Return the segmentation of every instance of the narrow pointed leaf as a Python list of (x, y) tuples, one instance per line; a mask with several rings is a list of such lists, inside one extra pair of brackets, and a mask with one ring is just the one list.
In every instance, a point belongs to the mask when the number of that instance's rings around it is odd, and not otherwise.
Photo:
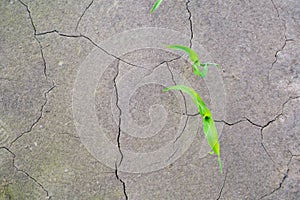
[(222, 163), (220, 155), (218, 157), (218, 161), (221, 174), (222, 172), (223, 174), (223, 170)]
[(193, 64), (197, 63), (201, 64), (200, 63), (197, 53), (188, 47), (179, 45), (169, 45), (168, 48), (169, 48), (177, 50), (181, 50), (187, 53), (188, 54), (190, 59)]
[[(210, 66), (216, 66), (218, 67), (220, 65), (213, 63), (202, 63), (199, 61), (199, 57), (198, 57), (197, 53), (188, 47), (179, 45), (171, 45), (167, 47), (173, 49), (177, 50), (181, 50), (187, 53), (188, 54), (191, 61), (193, 63), (192, 66), (194, 74), (199, 76), (203, 78), (207, 75), (209, 65)], [(203, 69), (200, 69), (201, 68)]]
[(150, 11), (150, 13), (152, 13), (159, 7), (163, 0), (157, 0), (153, 6)]
[(187, 93), (192, 99), (195, 104), (198, 108), (199, 112), (202, 117), (203, 125), (203, 130), (206, 138), (211, 148), (213, 153), (215, 153), (218, 157), (218, 161), (221, 173), (222, 173), (222, 164), (220, 156), (220, 147), (218, 139), (218, 134), (210, 111), (206, 106), (204, 102), (201, 98), (199, 94), (191, 88), (183, 85), (175, 85), (177, 86), (172, 86), (164, 89), (163, 91), (176, 90), (180, 90), (183, 92)]
[(198, 93), (193, 90), (192, 88), (182, 85), (177, 85), (169, 87), (168, 87), (162, 90), (165, 92), (171, 90), (180, 90), (188, 94), (192, 99), (194, 103), (197, 107), (199, 111), (200, 114), (202, 115), (206, 112), (207, 108), (204, 102), (201, 98)]

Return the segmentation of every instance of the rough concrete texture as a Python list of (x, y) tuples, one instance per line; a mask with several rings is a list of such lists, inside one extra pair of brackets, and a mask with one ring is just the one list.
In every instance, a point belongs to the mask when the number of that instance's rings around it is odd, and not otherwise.
[[(154, 1), (142, 0), (138, 1), (120, 0), (51, 1), (1, 0), (0, 8), (0, 199), (85, 199), (132, 199), (136, 200), (159, 199), (232, 199), (295, 200), (300, 199), (300, 77), (300, 0), (241, 1), (237, 0), (226, 1), (182, 0), (163, 1), (159, 9), (150, 15), (149, 11)], [(163, 93), (162, 89), (166, 86), (183, 83), (190, 85), (199, 92), (212, 111), (220, 135), (221, 153), (224, 170), (222, 175), (219, 170), (216, 156), (210, 155), (203, 133), (199, 115), (190, 98), (177, 91)], [(201, 60), (219, 63), (221, 68), (209, 68), (209, 76), (204, 80), (194, 76), (187, 58), (180, 52), (166, 50), (165, 45), (175, 43), (191, 46), (199, 52)]]

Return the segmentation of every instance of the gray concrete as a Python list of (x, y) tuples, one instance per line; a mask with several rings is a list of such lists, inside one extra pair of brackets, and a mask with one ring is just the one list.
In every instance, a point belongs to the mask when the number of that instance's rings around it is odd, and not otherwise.
[[(300, 198), (300, 105), (300, 2), (296, 0), (240, 1), (236, 0), (228, 1), (164, 1), (159, 9), (150, 16), (149, 11), (154, 1), (104, 1), (100, 0), (70, 1), (35, 1), (1, 0), (0, 8), (0, 199), (113, 199), (179, 199), (232, 199), (295, 200)], [(219, 171), (216, 157), (208, 154), (209, 150), (205, 140), (197, 111), (190, 98), (177, 91), (162, 93), (163, 86), (185, 83), (197, 90), (211, 109), (220, 135), (221, 152), (224, 168), (223, 175)], [(209, 68), (209, 75), (204, 80), (194, 76), (187, 58), (180, 52), (170, 51), (165, 48), (165, 44), (176, 44), (191, 45), (199, 54), (202, 61), (219, 63), (221, 68)]]

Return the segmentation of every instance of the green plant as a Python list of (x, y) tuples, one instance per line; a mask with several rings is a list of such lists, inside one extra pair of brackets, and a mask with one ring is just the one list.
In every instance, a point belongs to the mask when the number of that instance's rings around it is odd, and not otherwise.
[(207, 107), (204, 102), (201, 98), (200, 95), (191, 88), (183, 85), (177, 85), (169, 87), (168, 87), (163, 90), (165, 92), (171, 90), (180, 90), (190, 95), (193, 101), (197, 107), (200, 115), (202, 116), (203, 130), (206, 138), (212, 150), (211, 154), (215, 153), (218, 157), (218, 160), (221, 173), (222, 173), (222, 164), (220, 156), (220, 146), (218, 140), (218, 134), (210, 111)]
[(150, 11), (150, 13), (152, 13), (159, 7), (163, 0), (157, 0), (153, 6)]
[[(184, 46), (176, 45), (171, 45), (167, 47), (169, 48), (178, 50), (182, 50), (184, 51), (188, 54), (191, 61), (193, 63), (192, 67), (195, 75), (197, 75), (203, 78), (205, 78), (206, 75), (208, 71), (208, 67), (210, 66), (214, 66), (218, 67), (220, 65), (213, 63), (201, 63), (198, 56), (195, 51), (194, 51), (188, 47)], [(199, 69), (202, 68), (202, 70)]]
[[(220, 147), (218, 139), (218, 134), (210, 111), (198, 93), (193, 89), (189, 87), (182, 85), (176, 85), (174, 86), (168, 87), (163, 90), (165, 92), (172, 90), (179, 90), (183, 92), (188, 94), (192, 99), (194, 103), (197, 107), (200, 114), (202, 118), (203, 128), (204, 134), (212, 150), (210, 153), (218, 155), (218, 159), (219, 167), (222, 174), (222, 162), (220, 156)], [(217, 67), (220, 65), (213, 63), (201, 63), (197, 54), (197, 53), (190, 48), (185, 46), (177, 45), (171, 45), (167, 47), (169, 48), (177, 50), (182, 50), (188, 54), (191, 61), (194, 74), (203, 78), (205, 78), (208, 71), (208, 66), (213, 66)], [(157, 0), (149, 12), (152, 13), (159, 7), (163, 0)]]
[[(175, 86), (168, 87), (163, 90), (164, 91), (175, 90), (181, 90), (181, 91), (186, 93), (190, 96), (197, 107), (200, 115), (202, 116), (203, 128), (204, 133), (207, 140), (212, 150), (211, 154), (215, 153), (218, 157), (218, 160), (221, 173), (222, 173), (222, 164), (220, 156), (220, 147), (218, 139), (218, 135), (211, 112), (210, 111), (198, 93), (191, 88), (183, 85), (177, 85)], [(193, 64), (192, 65), (193, 70), (195, 75), (197, 75), (203, 78), (205, 77), (208, 71), (208, 66), (219, 66), (218, 64), (212, 63), (201, 63), (197, 54), (197, 53), (188, 47), (184, 46), (176, 45), (169, 45), (168, 48), (185, 51), (189, 56), (190, 59)], [(202, 71), (199, 69), (202, 68)]]

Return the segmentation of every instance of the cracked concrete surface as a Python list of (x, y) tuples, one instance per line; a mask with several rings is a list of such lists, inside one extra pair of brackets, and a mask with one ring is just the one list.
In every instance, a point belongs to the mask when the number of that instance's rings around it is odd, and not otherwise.
[[(158, 10), (149, 15), (153, 1), (104, 1), (100, 0), (70, 1), (44, 1), (6, 0), (0, 2), (0, 161), (0, 199), (181, 199), (280, 199), (295, 200), (300, 198), (300, 128), (299, 124), (300, 116), (300, 2), (296, 0), (281, 1), (277, 0), (261, 1), (198, 1), (190, 0), (164, 1)], [(163, 85), (148, 80), (157, 77), (165, 77), (165, 84), (179, 84), (181, 75), (199, 92), (209, 107), (214, 105), (211, 92), (205, 81), (194, 76), (186, 58), (163, 49), (143, 48), (122, 54), (102, 46), (103, 42), (112, 36), (122, 32), (145, 27), (158, 27), (177, 31), (188, 37), (185, 45), (196, 46), (199, 42), (210, 57), (200, 57), (221, 65), (220, 71), (226, 92), (226, 102), (221, 103), (225, 105), (226, 117), (214, 117), (218, 127), (223, 127), (220, 138), (222, 159), (224, 164), (224, 174), (219, 173), (216, 158), (205, 152), (204, 139), (199, 117), (187, 96), (175, 92), (161, 93)], [(75, 81), (82, 63), (94, 51), (103, 53), (113, 60), (99, 79), (94, 95), (96, 115), (106, 137), (118, 148), (119, 154), (113, 167), (109, 167), (94, 156), (86, 147), (77, 131), (73, 113), (72, 102)], [(176, 141), (192, 138), (191, 143), (181, 156), (161, 169), (144, 173), (130, 173), (120, 170), (127, 159), (127, 151), (146, 153), (155, 151), (171, 141), (172, 151), (167, 159), (166, 163), (181, 150)], [(152, 125), (150, 129), (157, 130), (156, 134), (142, 138), (135, 137), (127, 131), (127, 111), (123, 104), (124, 92), (128, 94), (128, 111), (137, 128)], [(138, 84), (148, 83), (131, 92), (130, 80), (126, 86), (121, 84), (127, 75), (137, 69), (142, 74), (135, 74)], [(187, 138), (185, 130), (194, 130)]]

